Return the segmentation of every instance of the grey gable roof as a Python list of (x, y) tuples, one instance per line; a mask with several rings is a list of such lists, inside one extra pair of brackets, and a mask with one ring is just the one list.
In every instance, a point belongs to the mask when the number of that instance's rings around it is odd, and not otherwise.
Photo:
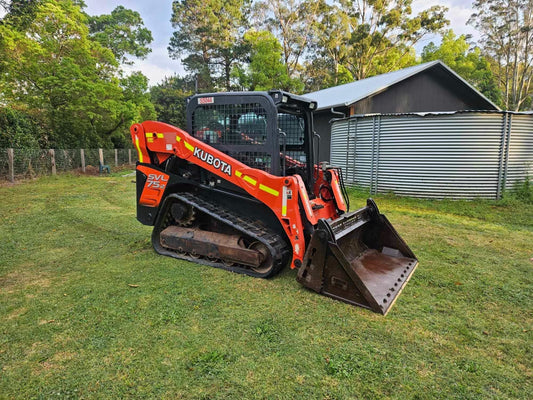
[(460, 76), (439, 60), (422, 64), (356, 81), (349, 83), (302, 95), (318, 102), (317, 110), (326, 109), (342, 106), (348, 106), (360, 100), (380, 92), (395, 84), (421, 72), (431, 68), (437, 65), (441, 66), (467, 86), (480, 97), (492, 105), (497, 110), (501, 109), (467, 82)]

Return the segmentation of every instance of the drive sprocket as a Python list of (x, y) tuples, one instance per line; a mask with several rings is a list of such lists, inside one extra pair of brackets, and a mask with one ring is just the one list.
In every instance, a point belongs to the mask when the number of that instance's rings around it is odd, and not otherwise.
[(186, 227), (191, 226), (195, 219), (196, 214), (193, 206), (185, 203), (177, 202), (172, 204), (170, 208), (170, 214), (177, 225)]

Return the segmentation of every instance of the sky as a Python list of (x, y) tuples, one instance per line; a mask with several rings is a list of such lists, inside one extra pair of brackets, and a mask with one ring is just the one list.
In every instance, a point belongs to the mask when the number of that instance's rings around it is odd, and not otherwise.
[(150, 46), (152, 50), (145, 60), (132, 59), (134, 65), (125, 67), (126, 72), (131, 71), (141, 71), (144, 75), (148, 77), (150, 85), (157, 85), (164, 77), (179, 74), (183, 75), (185, 72), (179, 60), (174, 60), (169, 57), (167, 49), (173, 30), (170, 21), (172, 14), (172, 0), (85, 0), (87, 6), (85, 10), (88, 14), (93, 15), (109, 14), (115, 8), (120, 5), (139, 12), (143, 20), (146, 27), (152, 32), (153, 40)]
[[(149, 78), (150, 85), (157, 85), (164, 77), (176, 74), (184, 74), (184, 70), (179, 60), (174, 60), (169, 57), (167, 47), (173, 31), (170, 21), (172, 13), (172, 0), (85, 0), (87, 5), (86, 12), (91, 15), (109, 14), (116, 6), (120, 5), (139, 12), (146, 26), (152, 33), (154, 40), (151, 44), (152, 52), (143, 60), (134, 59), (134, 65), (123, 68), (127, 71), (140, 71)], [(433, 5), (441, 5), (448, 8), (447, 18), (450, 22), (450, 27), (457, 34), (471, 34), (474, 40), (478, 39), (479, 35), (474, 28), (466, 23), (473, 11), (471, 7), (472, 0), (413, 0), (413, 15)], [(431, 41), (439, 43), (439, 36), (427, 36), (416, 46), (417, 52), (421, 52), (422, 48)]]

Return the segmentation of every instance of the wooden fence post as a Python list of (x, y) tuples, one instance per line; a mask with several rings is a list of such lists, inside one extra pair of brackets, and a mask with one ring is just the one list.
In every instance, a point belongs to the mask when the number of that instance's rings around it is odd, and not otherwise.
[(52, 175), (56, 175), (57, 171), (56, 170), (55, 150), (50, 148), (49, 153), (51, 160), (51, 169)]
[(129, 165), (133, 164), (132, 163), (131, 150), (132, 149), (128, 149), (128, 157)]
[(85, 173), (86, 171), (85, 160), (84, 149), (80, 149), (81, 164), (82, 172)]
[(73, 166), (71, 164), (70, 166), (71, 162), (67, 149), (66, 151), (64, 148), (63, 152), (64, 160), (64, 168), (65, 170), (69, 170), (73, 169)]
[(8, 148), (7, 151), (8, 155), (9, 171), (9, 178), (10, 182), (14, 182), (14, 149), (12, 148)]
[(99, 151), (99, 158), (101, 165), (105, 165), (104, 164), (103, 149), (100, 148)]
[(114, 150), (115, 156), (115, 167), (118, 167), (118, 149), (116, 149)]

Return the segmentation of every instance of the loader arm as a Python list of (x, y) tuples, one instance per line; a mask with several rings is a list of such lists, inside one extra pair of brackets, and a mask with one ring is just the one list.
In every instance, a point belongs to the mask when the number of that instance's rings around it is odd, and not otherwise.
[[(186, 132), (176, 127), (164, 123), (152, 121), (146, 121), (140, 124), (134, 124), (131, 128), (132, 140), (136, 147), (139, 154), (139, 163), (148, 165), (139, 165), (138, 169), (142, 170), (148, 168), (153, 161), (160, 163), (173, 155), (195, 164), (241, 188), (270, 208), (278, 218), (292, 246), (293, 254), (291, 269), (300, 267), (304, 256), (305, 248), (304, 225), (302, 219), (302, 213), (312, 226), (316, 225), (319, 218), (330, 215), (334, 205), (319, 198), (310, 201), (304, 183), (299, 175), (282, 177), (274, 176), (262, 170), (251, 168), (222, 152), (193, 137)], [(165, 189), (164, 185), (157, 184), (157, 188), (145, 186), (144, 190), (154, 194), (150, 196), (143, 193), (141, 199), (145, 198), (145, 205), (158, 207)], [(303, 206), (303, 213), (300, 212), (299, 200)]]

